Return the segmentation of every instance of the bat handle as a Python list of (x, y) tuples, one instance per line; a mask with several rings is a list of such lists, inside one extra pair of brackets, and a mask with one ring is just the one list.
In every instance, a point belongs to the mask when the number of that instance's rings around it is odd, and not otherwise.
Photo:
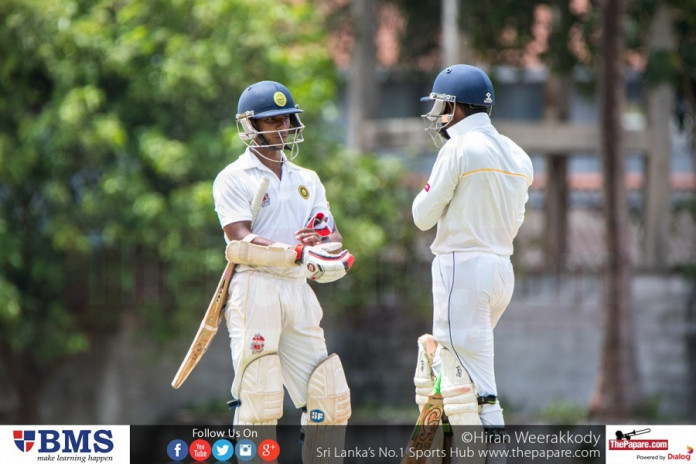
[(439, 395), (440, 393), (441, 395), (441, 389), (442, 373), (439, 373), (436, 379), (434, 386), (434, 393)]

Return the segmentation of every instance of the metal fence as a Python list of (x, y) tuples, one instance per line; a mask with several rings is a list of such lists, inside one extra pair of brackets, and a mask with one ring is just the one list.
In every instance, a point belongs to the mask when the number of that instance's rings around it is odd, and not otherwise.
[[(605, 220), (603, 216), (603, 193), (601, 189), (590, 188), (586, 189), (571, 189), (569, 193), (567, 235), (566, 250), (563, 254), (561, 270), (573, 272), (599, 272), (603, 268), (607, 254), (605, 232)], [(693, 191), (677, 190), (672, 193), (672, 208), (669, 227), (669, 238), (666, 261), (670, 269), (696, 264), (696, 211), (694, 207), (695, 198)], [(546, 229), (544, 214), (545, 189), (531, 190), (525, 222), (521, 228), (516, 242), (515, 261), (522, 271), (533, 272), (543, 272), (549, 270), (544, 255), (543, 242)], [(642, 247), (645, 225), (645, 217), (643, 209), (643, 192), (639, 189), (629, 189), (627, 193), (629, 213), (629, 236), (632, 265), (640, 268), (643, 261)]]

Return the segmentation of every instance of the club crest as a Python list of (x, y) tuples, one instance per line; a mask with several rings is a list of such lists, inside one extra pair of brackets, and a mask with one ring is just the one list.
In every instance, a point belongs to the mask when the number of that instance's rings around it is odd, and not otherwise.
[(280, 91), (274, 92), (273, 99), (277, 106), (284, 107), (287, 103), (287, 99), (284, 93)]
[(260, 353), (264, 350), (265, 346), (265, 339), (261, 334), (257, 333), (253, 337), (251, 341), (251, 345), (250, 346), (252, 353), (256, 354)]

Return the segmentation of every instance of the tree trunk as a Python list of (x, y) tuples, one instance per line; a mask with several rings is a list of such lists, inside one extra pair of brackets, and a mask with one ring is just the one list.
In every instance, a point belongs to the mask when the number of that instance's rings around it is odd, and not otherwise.
[(351, 4), (351, 14), (355, 40), (351, 60), (347, 93), (348, 93), (348, 113), (347, 146), (356, 151), (364, 151), (363, 126), (367, 120), (373, 116), (375, 100), (377, 94), (376, 63), (376, 54), (375, 37), (377, 25), (377, 2), (370, 0), (353, 0)]
[[(568, 165), (568, 153), (551, 153), (546, 157), (547, 175), (547, 183), (544, 214), (546, 237), (543, 244), (544, 252), (545, 268), (554, 272), (557, 276), (565, 267), (565, 261), (567, 249), (568, 199), (569, 194), (567, 181)], [(545, 88), (545, 120), (552, 123), (565, 122), (569, 121), (572, 78), (568, 73), (560, 76), (552, 75), (548, 78)]]
[[(684, 107), (684, 129), (689, 139), (689, 147), (691, 155), (692, 165), (692, 172), (696, 178), (696, 109), (694, 106), (694, 102), (696, 98), (694, 94), (694, 83), (691, 74), (685, 73), (680, 84), (683, 95), (682, 99)], [(696, 201), (696, 194), (694, 197), (694, 201)]]
[(7, 372), (9, 381), (18, 398), (19, 402), (15, 411), (10, 418), (10, 423), (19, 424), (41, 424), (40, 404), (41, 394), (47, 376), (46, 372), (37, 367), (32, 361), (14, 353), (9, 346), (2, 344), (1, 350), (3, 364)]
[[(686, 325), (685, 336), (685, 342), (687, 354), (687, 385), (696, 385), (696, 282), (693, 282), (690, 297), (687, 304), (685, 321)], [(687, 401), (686, 408), (686, 419), (692, 423), (696, 423), (696, 397), (692, 393)]]
[(612, 420), (627, 418), (640, 399), (640, 389), (631, 316), (631, 278), (626, 196), (625, 190), (622, 116), (624, 99), (624, 81), (622, 72), (623, 50), (622, 24), (623, 0), (605, 0), (602, 5), (602, 39), (601, 63), (603, 75), (601, 82), (601, 142), (603, 158), (605, 203), (604, 210), (606, 229), (607, 255), (605, 272), (604, 301), (605, 309), (604, 334), (599, 375), (590, 406), (590, 416), (595, 419)]
[(460, 55), (459, 11), (459, 0), (442, 0), (441, 5), (442, 43), (443, 54), (442, 63), (443, 68), (461, 62)]
[[(663, 82), (658, 85), (647, 89), (647, 104), (650, 135), (650, 153), (646, 160), (644, 196), (644, 241), (643, 245), (644, 255), (643, 264), (647, 270), (666, 271), (668, 267), (668, 254), (669, 228), (671, 213), (671, 191), (670, 180), (672, 145), (671, 140), (671, 124), (675, 107), (673, 85), (668, 82)], [(650, 48), (652, 52), (659, 51), (674, 52), (674, 43), (672, 29), (672, 15), (669, 6), (663, 3), (658, 5), (650, 28)]]

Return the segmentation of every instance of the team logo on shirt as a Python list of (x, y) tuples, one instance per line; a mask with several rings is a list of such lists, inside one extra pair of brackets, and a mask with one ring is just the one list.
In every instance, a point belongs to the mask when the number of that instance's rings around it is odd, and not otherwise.
[(307, 199), (308, 199), (310, 195), (308, 189), (303, 185), (301, 185), (298, 187), (298, 191), (301, 197), (306, 200)]
[(260, 353), (264, 350), (265, 346), (265, 339), (259, 332), (253, 336), (250, 347), (252, 352), (252, 353), (256, 354)]
[(270, 197), (268, 193), (265, 193), (262, 201), (261, 206), (264, 207), (270, 205)]
[(427, 193), (429, 191), (431, 187), (429, 183), (426, 183), (425, 187), (424, 188), (424, 189)]

